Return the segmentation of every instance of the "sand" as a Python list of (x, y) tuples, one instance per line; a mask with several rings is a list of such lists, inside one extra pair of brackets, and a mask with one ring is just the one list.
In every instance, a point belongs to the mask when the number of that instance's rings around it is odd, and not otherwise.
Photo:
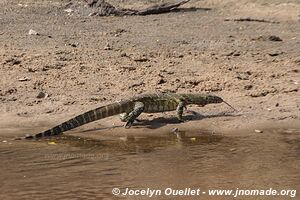
[[(0, 131), (1, 137), (11, 138), (42, 131), (90, 109), (143, 93), (163, 92), (192, 93), (212, 93), (220, 96), (236, 108), (239, 112), (234, 112), (224, 104), (210, 105), (203, 108), (193, 106), (188, 108), (202, 115), (182, 124), (173, 123), (174, 112), (151, 115), (143, 114), (140, 119), (147, 121), (126, 131), (117, 117), (107, 118), (77, 129), (70, 134), (89, 135), (89, 130), (97, 130), (97, 134), (117, 134), (159, 133), (168, 132), (174, 128), (186, 131), (203, 130), (226, 133), (238, 133), (241, 129), (252, 132), (256, 129), (283, 127), (295, 128), (299, 127), (300, 109), (299, 87), (300, 77), (300, 24), (299, 20), (300, 6), (298, 1), (265, 0), (259, 1), (244, 0), (240, 1), (192, 1), (184, 5), (181, 11), (164, 14), (143, 16), (109, 17), (90, 16), (83, 3), (73, 5), (72, 10), (66, 11), (68, 1), (32, 1), (18, 2), (5, 0), (0, 3), (1, 28), (0, 33)], [(120, 7), (140, 9), (162, 1), (124, 1), (110, 0), (112, 4)]]

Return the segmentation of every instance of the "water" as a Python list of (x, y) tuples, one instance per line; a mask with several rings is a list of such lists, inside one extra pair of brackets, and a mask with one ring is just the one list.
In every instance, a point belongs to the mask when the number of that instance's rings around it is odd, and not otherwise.
[[(164, 189), (169, 187), (178, 189), (191, 188), (200, 188), (202, 192), (211, 189), (267, 189), (271, 188), (280, 189), (300, 189), (300, 130), (288, 129), (266, 131), (262, 133), (241, 133), (233, 135), (213, 134), (199, 132), (179, 135), (163, 134), (153, 136), (133, 137), (110, 137), (95, 139), (84, 139), (71, 136), (66, 136), (49, 140), (33, 141), (9, 141), (0, 143), (0, 199), (110, 199), (115, 197), (111, 192), (113, 188), (119, 188), (124, 192), (125, 188), (140, 189)], [(155, 196), (151, 199), (174, 199), (174, 196), (162, 196)], [(149, 197), (141, 196), (136, 197), (128, 196), (124, 199), (149, 199)], [(185, 196), (176, 199), (193, 199), (193, 197)], [(210, 199), (232, 199), (224, 196)], [(205, 200), (209, 196), (202, 196)]]

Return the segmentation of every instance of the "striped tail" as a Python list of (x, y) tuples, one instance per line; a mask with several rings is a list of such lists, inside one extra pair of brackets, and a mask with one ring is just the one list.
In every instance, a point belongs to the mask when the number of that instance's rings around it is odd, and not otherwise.
[(128, 101), (125, 101), (121, 102), (117, 102), (91, 110), (83, 114), (77, 116), (63, 123), (43, 132), (39, 133), (35, 135), (26, 136), (25, 139), (35, 139), (39, 138), (52, 136), (59, 135), (66, 131), (70, 130), (88, 123), (101, 119), (108, 117), (126, 112), (130, 106), (130, 102)]

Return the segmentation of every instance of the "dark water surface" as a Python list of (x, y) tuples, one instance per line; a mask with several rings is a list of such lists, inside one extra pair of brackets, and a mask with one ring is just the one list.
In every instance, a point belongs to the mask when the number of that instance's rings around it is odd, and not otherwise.
[[(283, 129), (247, 134), (241, 133), (235, 136), (227, 136), (220, 134), (211, 134), (199, 133), (175, 135), (163, 134), (159, 136), (131, 137), (114, 137), (96, 140), (66, 136), (49, 140), (31, 141), (11, 141), (0, 138), (0, 199), (109, 199), (116, 198), (111, 192), (113, 188), (118, 188), (124, 192), (125, 188), (140, 189), (164, 189), (169, 187), (178, 189), (191, 188), (200, 188), (202, 192), (211, 189), (267, 189), (271, 188), (280, 189), (300, 189), (300, 130), (294, 129)], [(191, 196), (178, 197), (162, 195), (150, 198), (145, 196), (132, 197), (127, 195), (124, 199), (196, 199)], [(214, 199), (206, 195), (202, 195), (199, 199)], [(232, 199), (232, 197), (221, 196), (217, 199)], [(239, 199), (247, 199), (251, 197), (240, 197)], [(261, 199), (256, 196), (251, 199)], [(291, 197), (284, 197), (291, 200)]]

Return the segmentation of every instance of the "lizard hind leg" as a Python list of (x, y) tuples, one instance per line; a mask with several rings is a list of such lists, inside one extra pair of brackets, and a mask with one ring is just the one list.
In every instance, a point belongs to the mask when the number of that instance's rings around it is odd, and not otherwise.
[(135, 106), (132, 112), (130, 112), (126, 118), (127, 119), (127, 123), (125, 124), (125, 128), (129, 128), (131, 127), (133, 123), (136, 119), (144, 110), (144, 104), (141, 102), (137, 102), (136, 101)]

